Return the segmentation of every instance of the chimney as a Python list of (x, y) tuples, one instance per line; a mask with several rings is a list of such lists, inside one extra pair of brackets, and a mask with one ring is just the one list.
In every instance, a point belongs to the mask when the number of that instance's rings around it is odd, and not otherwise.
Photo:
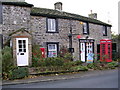
[(59, 10), (62, 11), (62, 2), (57, 2), (54, 4), (55, 10)]
[(97, 19), (97, 13), (92, 13), (92, 9), (91, 11), (91, 14), (88, 15), (90, 18)]

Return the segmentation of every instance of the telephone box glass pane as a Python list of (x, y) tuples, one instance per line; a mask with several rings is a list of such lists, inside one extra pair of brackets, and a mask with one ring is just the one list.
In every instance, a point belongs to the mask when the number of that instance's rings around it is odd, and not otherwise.
[(108, 44), (108, 57), (110, 60), (110, 52), (111, 54), (110, 47), (112, 45)]

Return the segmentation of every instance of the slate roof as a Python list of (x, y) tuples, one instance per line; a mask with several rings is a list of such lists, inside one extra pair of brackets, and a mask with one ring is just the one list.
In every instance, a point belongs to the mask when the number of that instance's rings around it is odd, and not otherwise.
[(32, 7), (33, 5), (34, 4), (29, 4), (25, 2), (0, 2), (4, 5), (10, 5), (19, 6)]
[[(52, 17), (57, 18), (70, 19), (77, 20), (85, 22), (88, 22), (96, 24), (110, 26), (110, 27), (113, 25), (108, 24), (96, 19), (94, 19), (87, 17), (79, 15), (66, 12), (62, 11), (55, 10), (51, 9), (41, 8), (33, 7), (31, 11), (31, 15), (34, 16), (39, 16)], [(34, 4), (29, 4), (25, 2), (0, 2), (4, 5), (10, 5), (19, 6), (32, 7), (33, 5)]]
[(31, 14), (33, 16), (43, 16), (50, 17), (59, 18), (68, 19), (79, 20), (84, 22), (88, 22), (96, 24), (110, 26), (111, 28), (111, 25), (103, 22), (96, 19), (89, 18), (84, 16), (79, 15), (66, 12), (62, 11), (55, 10), (51, 9), (41, 8), (34, 7), (33, 9), (32, 7)]

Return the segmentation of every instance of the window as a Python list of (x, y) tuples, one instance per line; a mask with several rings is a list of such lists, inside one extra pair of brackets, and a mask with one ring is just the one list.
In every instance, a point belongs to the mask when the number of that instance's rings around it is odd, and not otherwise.
[(103, 30), (102, 33), (103, 31), (103, 36), (107, 36), (107, 26), (103, 26)]
[(48, 52), (47, 53), (48, 57), (57, 57), (58, 49), (58, 43), (49, 43), (47, 44)]
[(83, 25), (83, 34), (89, 34), (89, 28), (88, 23), (84, 22)]
[(19, 52), (26, 52), (26, 40), (18, 40), (18, 43), (19, 47), (18, 45), (19, 49)]
[(47, 32), (57, 32), (57, 26), (56, 21), (57, 23), (56, 19), (52, 18), (47, 18)]
[(2, 18), (2, 4), (0, 2), (0, 23), (1, 25), (3, 21)]

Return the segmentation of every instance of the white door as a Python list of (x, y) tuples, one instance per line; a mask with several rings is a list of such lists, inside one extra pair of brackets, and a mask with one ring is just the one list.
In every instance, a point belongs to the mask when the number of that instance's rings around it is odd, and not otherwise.
[(80, 48), (81, 46), (81, 61), (84, 62), (85, 62), (85, 43), (81, 43), (80, 46), (81, 44)]
[(16, 50), (17, 60), (17, 66), (28, 66), (28, 38), (16, 38), (16, 46), (17, 52)]

